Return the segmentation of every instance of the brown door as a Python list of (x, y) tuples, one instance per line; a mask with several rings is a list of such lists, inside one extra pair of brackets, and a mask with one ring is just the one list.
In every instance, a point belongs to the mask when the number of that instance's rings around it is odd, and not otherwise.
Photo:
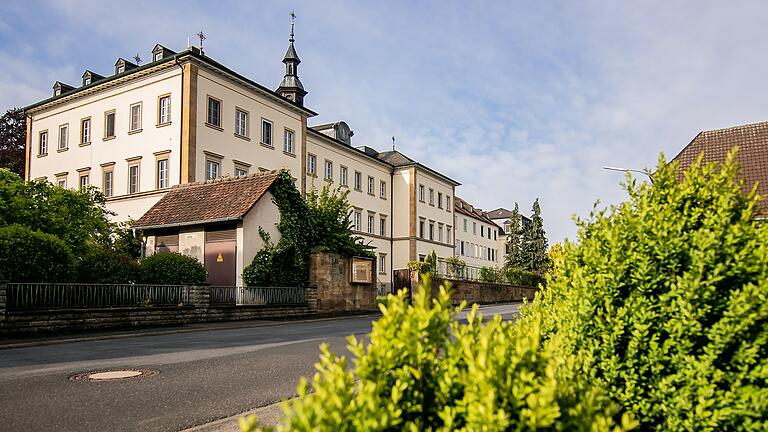
[(208, 272), (208, 277), (206, 282), (214, 286), (236, 286), (236, 230), (226, 230), (210, 231), (206, 232), (205, 247), (205, 267)]

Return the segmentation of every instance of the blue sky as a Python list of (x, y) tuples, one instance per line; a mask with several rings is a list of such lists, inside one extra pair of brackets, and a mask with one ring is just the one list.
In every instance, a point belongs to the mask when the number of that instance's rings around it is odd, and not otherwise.
[(352, 143), (387, 150), (394, 134), (399, 150), (463, 183), (457, 194), (484, 209), (513, 206), (516, 201), (526, 211), (539, 196), (550, 242), (576, 236), (572, 215), (586, 216), (598, 198), (603, 206), (624, 199), (621, 174), (602, 170), (604, 164), (640, 168), (653, 166), (660, 151), (671, 158), (702, 130), (768, 120), (767, 87), (768, 2), (649, 1), (643, 2), (531, 2), (297, 1), (133, 2), (54, 1), (5, 1), (0, 4), (0, 109), (23, 106), (49, 96), (55, 80), (77, 84), (85, 68), (109, 75), (118, 56), (129, 58), (138, 52), (145, 60), (156, 42), (180, 51), (201, 28), (206, 33), (205, 54), (269, 87), (275, 88), (282, 76), (291, 8), (297, 12), (296, 45), (302, 63), (298, 72), (308, 92), (306, 104), (321, 114), (309, 124), (345, 119), (356, 132)]

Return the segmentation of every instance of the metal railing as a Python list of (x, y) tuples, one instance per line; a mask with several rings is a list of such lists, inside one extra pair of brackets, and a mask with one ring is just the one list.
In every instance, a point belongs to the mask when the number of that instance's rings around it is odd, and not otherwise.
[(445, 278), (461, 280), (478, 281), (480, 273), (481, 267), (479, 267), (464, 265), (458, 268), (453, 268), (446, 262), (442, 260), (438, 260), (437, 265), (437, 275)]
[(305, 288), (301, 287), (234, 287), (210, 286), (210, 305), (268, 305), (291, 304), (301, 304), (306, 302), (305, 292)]
[(101, 308), (130, 307), (173, 306), (189, 303), (189, 287), (174, 285), (141, 285), (127, 284), (123, 285), (56, 283), (8, 283), (6, 289), (8, 310)]

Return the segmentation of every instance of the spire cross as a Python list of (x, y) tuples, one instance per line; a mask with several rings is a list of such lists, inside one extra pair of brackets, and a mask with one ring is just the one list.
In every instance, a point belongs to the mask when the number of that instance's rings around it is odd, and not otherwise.
[(294, 11), (292, 10), (291, 14), (290, 12), (291, 20), (291, 30), (289, 42), (294, 42), (294, 27), (296, 15)]
[(202, 30), (196, 34), (200, 41), (199, 48), (202, 54), (203, 50), (203, 42), (206, 38)]

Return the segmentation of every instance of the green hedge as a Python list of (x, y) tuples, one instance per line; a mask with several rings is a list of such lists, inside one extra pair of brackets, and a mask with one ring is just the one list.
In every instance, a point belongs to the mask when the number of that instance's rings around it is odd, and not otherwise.
[(159, 253), (145, 258), (140, 261), (140, 268), (142, 276), (142, 282), (148, 284), (176, 285), (183, 284), (200, 284), (205, 282), (207, 277), (207, 272), (202, 264), (194, 258), (176, 253)]
[(104, 247), (94, 246), (89, 249), (87, 253), (80, 258), (76, 266), (77, 274), (77, 281), (84, 283), (117, 284), (135, 283), (140, 282), (142, 278), (138, 261), (132, 257)]
[(71, 282), (74, 272), (74, 258), (72, 253), (65, 243), (56, 236), (44, 233), (19, 225), (15, 224), (0, 228), (0, 280), (7, 280), (13, 282)]

